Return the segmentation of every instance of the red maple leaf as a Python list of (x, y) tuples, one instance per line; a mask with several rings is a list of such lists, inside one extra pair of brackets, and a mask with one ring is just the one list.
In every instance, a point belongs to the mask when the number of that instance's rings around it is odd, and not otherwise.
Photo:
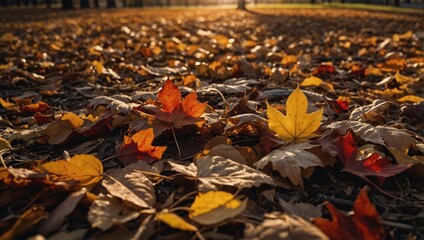
[(128, 165), (137, 161), (142, 160), (146, 161), (155, 160), (160, 160), (167, 147), (165, 146), (153, 146), (151, 145), (154, 139), (153, 128), (142, 130), (138, 132), (132, 136), (124, 136), (124, 141), (119, 150), (119, 159), (124, 165)]
[(387, 157), (383, 157), (376, 153), (375, 153), (363, 160), (359, 161), (357, 160), (358, 152), (358, 148), (356, 143), (353, 137), (353, 131), (350, 129), (348, 129), (345, 135), (337, 138), (337, 152), (344, 166), (346, 171), (363, 178), (366, 176), (374, 176), (379, 177), (379, 181), (381, 184), (384, 180), (384, 178), (392, 176), (402, 172), (412, 166), (412, 164), (400, 164), (396, 165), (390, 163), (390, 161)]
[(379, 215), (374, 206), (370, 201), (367, 194), (367, 187), (364, 187), (359, 193), (354, 203), (353, 209), (354, 215), (345, 215), (328, 202), (325, 205), (332, 217), (332, 221), (322, 218), (317, 218), (313, 220), (313, 223), (332, 240), (380, 240), (385, 239), (385, 234), (380, 215)]
[(181, 101), (181, 94), (177, 86), (173, 84), (171, 80), (168, 79), (165, 83), (161, 89), (158, 94), (158, 99), (161, 104), (161, 108), (156, 111), (155, 115), (158, 120), (168, 123), (173, 126), (179, 128), (183, 126), (193, 124), (198, 121), (200, 116), (204, 113), (207, 103), (200, 103), (197, 98), (197, 94), (193, 92), (189, 94)]

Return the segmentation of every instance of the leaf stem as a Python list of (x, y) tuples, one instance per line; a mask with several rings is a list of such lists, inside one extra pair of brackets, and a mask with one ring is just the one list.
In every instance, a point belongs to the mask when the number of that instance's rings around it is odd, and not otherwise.
[(182, 158), (181, 150), (180, 149), (176, 136), (173, 125), (171, 128), (171, 130), (173, 135), (174, 141), (175, 141), (179, 156), (179, 160), (183, 159)]

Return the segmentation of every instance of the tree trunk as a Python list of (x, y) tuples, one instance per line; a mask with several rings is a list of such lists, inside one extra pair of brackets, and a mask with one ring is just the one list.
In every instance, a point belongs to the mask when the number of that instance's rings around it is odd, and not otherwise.
[(73, 2), (73, 0), (62, 0), (62, 9), (68, 10), (70, 9), (74, 9)]
[(24, 4), (27, 8), (29, 5), (29, 0), (24, 0)]
[(7, 6), (7, 0), (1, 0), (1, 2), (2, 6), (6, 8)]
[(90, 7), (89, 2), (89, 0), (80, 0), (80, 8), (85, 9), (85, 8), (89, 8)]
[(315, 4), (316, 2), (316, 0), (311, 0), (310, 2), (311, 4)]
[(100, 7), (99, 2), (99, 0), (94, 0), (94, 6), (95, 8), (99, 8)]
[(32, 0), (32, 4), (35, 8), (37, 5), (37, 0)]
[(51, 0), (47, 0), (45, 1), (46, 5), (47, 8), (51, 8), (52, 2)]
[(143, 0), (134, 0), (133, 6), (136, 7), (143, 7), (144, 5), (144, 4)]
[(123, 7), (127, 7), (127, 3), (126, 0), (122, 0)]
[(115, 0), (107, 0), (107, 8), (116, 8), (116, 4)]
[(238, 0), (237, 9), (240, 10), (246, 10), (246, 0)]
[(399, 8), (400, 4), (400, 0), (395, 0), (395, 6), (398, 6)]

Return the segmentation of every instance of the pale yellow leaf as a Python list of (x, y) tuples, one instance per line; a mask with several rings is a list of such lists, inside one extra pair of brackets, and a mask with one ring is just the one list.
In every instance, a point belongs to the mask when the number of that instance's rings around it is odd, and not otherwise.
[(9, 142), (10, 141), (8, 141), (5, 139), (0, 137), (0, 151), (4, 149), (10, 149), (12, 148)]
[(60, 160), (52, 162), (45, 163), (37, 167), (35, 170), (43, 173), (47, 173), (51, 178), (52, 180), (57, 181), (69, 182), (76, 181), (78, 182), (80, 186), (87, 186), (92, 185), (96, 183), (102, 179), (103, 170), (103, 166), (101, 161), (92, 155), (84, 154), (76, 155), (68, 160)]
[(184, 220), (184, 219), (173, 213), (166, 212), (162, 211), (164, 212), (157, 213), (156, 218), (161, 221), (173, 228), (185, 231), (198, 231), (197, 227), (196, 227), (189, 223)]
[(398, 72), (396, 72), (395, 76), (394, 76), (397, 82), (401, 84), (408, 84), (413, 83), (419, 80), (418, 78), (413, 78), (403, 75), (402, 75)]
[(310, 77), (309, 77), (303, 80), (303, 81), (300, 85), (300, 86), (305, 87), (315, 86), (318, 87), (323, 83), (323, 80), (317, 77), (313, 76), (312, 76)]
[(322, 119), (323, 109), (321, 109), (315, 112), (308, 114), (306, 112), (308, 104), (306, 97), (298, 87), (297, 87), (288, 98), (286, 105), (286, 115), (285, 115), (267, 103), (267, 114), (269, 122), (268, 124), (269, 128), (275, 132), (276, 136), (286, 141), (291, 141), (300, 142), (315, 136), (313, 133), (319, 128)]
[(190, 208), (191, 212), (189, 215), (190, 219), (204, 225), (212, 225), (233, 217), (238, 215), (246, 208), (247, 200), (242, 201), (236, 198), (230, 193), (225, 192), (221, 191), (210, 191), (206, 193), (199, 193), (196, 197), (193, 203)]

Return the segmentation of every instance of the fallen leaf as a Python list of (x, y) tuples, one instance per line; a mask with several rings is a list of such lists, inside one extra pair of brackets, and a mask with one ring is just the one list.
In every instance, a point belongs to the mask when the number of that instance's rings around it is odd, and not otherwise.
[(413, 95), (407, 95), (402, 97), (396, 100), (401, 103), (407, 102), (416, 103), (418, 103), (424, 101), (424, 98), (419, 96)]
[(177, 164), (170, 161), (168, 162), (172, 167), (173, 170), (183, 173), (188, 176), (199, 180), (198, 188), (200, 191), (217, 190), (219, 186), (233, 186), (239, 188), (248, 188), (254, 186), (259, 186), (262, 184), (274, 185), (272, 178), (261, 172), (247, 166), (219, 156), (207, 156), (197, 160), (195, 165), (194, 162), (188, 166)]
[(321, 217), (322, 215), (321, 206), (314, 206), (313, 204), (307, 203), (289, 203), (285, 201), (281, 198), (279, 198), (278, 201), (279, 204), (286, 214), (295, 215), (304, 219), (307, 220), (314, 218)]
[(46, 103), (41, 101), (39, 101), (39, 102), (31, 104), (26, 105), (19, 108), (20, 111), (23, 112), (34, 112), (32, 113), (40, 112), (44, 112), (50, 110), (51, 107)]
[(102, 186), (106, 188), (111, 195), (124, 201), (128, 206), (136, 209), (139, 208), (153, 208), (155, 201), (155, 191), (152, 182), (142, 173), (136, 169), (134, 165), (130, 165), (122, 169), (115, 169), (111, 171), (107, 174), (102, 182)]
[(38, 232), (43, 235), (46, 236), (58, 229), (66, 220), (66, 218), (69, 214), (75, 210), (75, 208), (82, 198), (86, 195), (87, 191), (86, 187), (80, 190), (72, 193), (62, 202), (54, 209), (46, 220), (42, 222), (38, 228)]
[(154, 139), (154, 133), (152, 128), (147, 128), (149, 129), (141, 130), (132, 136), (124, 136), (124, 142), (120, 147), (118, 152), (119, 156), (118, 157), (124, 165), (128, 165), (137, 161), (142, 160), (148, 161), (153, 159), (154, 160), (160, 160), (167, 147), (165, 146), (153, 146), (151, 145)]
[(35, 170), (39, 172), (48, 174), (53, 181), (62, 182), (66, 182), (71, 183), (76, 182), (80, 186), (90, 186), (95, 184), (102, 179), (103, 170), (103, 166), (101, 161), (92, 155), (84, 154), (76, 155), (68, 160), (60, 160), (52, 162), (45, 163), (35, 168)]
[(156, 214), (156, 219), (165, 223), (169, 226), (175, 229), (177, 229), (185, 231), (191, 231), (195, 232), (198, 231), (197, 227), (196, 227), (189, 223), (179, 216), (173, 213), (172, 213), (164, 211), (161, 212)]
[(193, 124), (198, 121), (200, 117), (204, 112), (208, 103), (200, 103), (197, 99), (197, 95), (195, 92), (189, 93), (181, 102), (181, 95), (180, 91), (177, 86), (173, 84), (171, 80), (168, 79), (165, 83), (161, 89), (158, 94), (158, 99), (161, 104), (161, 108), (156, 111), (155, 115), (158, 120), (168, 123), (175, 127), (180, 128), (184, 126)]
[(380, 216), (373, 205), (370, 201), (367, 195), (367, 189), (365, 186), (359, 193), (353, 207), (353, 215), (345, 215), (338, 210), (330, 203), (326, 203), (326, 207), (332, 216), (332, 220), (321, 218), (314, 219), (313, 223), (331, 239), (338, 240), (379, 240), (385, 239), (385, 235), (383, 225)]
[(304, 79), (300, 85), (302, 87), (312, 87), (310, 86), (316, 87), (320, 87), (325, 90), (333, 92), (334, 90), (333, 84), (325, 82), (321, 79), (317, 77), (313, 76), (307, 77), (309, 78)]
[(286, 141), (300, 142), (315, 136), (314, 132), (317, 130), (321, 123), (323, 108), (310, 114), (306, 113), (308, 103), (306, 97), (298, 87), (297, 87), (289, 97), (286, 104), (287, 114), (285, 115), (267, 103), (267, 114), (269, 121), (269, 128), (275, 132), (276, 132), (276, 136)]
[(44, 130), (44, 135), (45, 133), (48, 137), (48, 143), (51, 144), (55, 145), (57, 144), (61, 144), (68, 140), (73, 132), (78, 128), (82, 126), (83, 125), (83, 121), (80, 117), (75, 114), (71, 112), (65, 112), (60, 118), (53, 122), (48, 125), (47, 126)]
[(10, 141), (8, 141), (5, 139), (1, 137), (0, 138), (0, 151), (6, 149), (10, 150), (12, 148), (9, 142)]
[(255, 168), (263, 169), (268, 163), (271, 163), (274, 170), (279, 172), (282, 177), (288, 177), (291, 182), (295, 185), (298, 186), (298, 185), (303, 186), (303, 182), (302, 178), (301, 169), (306, 169), (310, 167), (319, 166), (323, 166), (322, 162), (317, 156), (310, 152), (305, 150), (316, 146), (308, 143), (302, 143), (300, 144), (294, 144), (278, 149), (274, 150), (265, 156), (260, 160), (254, 164)]
[(134, 219), (138, 217), (140, 213), (127, 207), (120, 203), (118, 199), (114, 199), (112, 196), (108, 195), (100, 194), (96, 200), (92, 203), (87, 214), (87, 218), (93, 228), (98, 228), (104, 230), (110, 229), (113, 225), (117, 225), (125, 223)]
[(21, 215), (20, 216), (18, 220), (5, 232), (0, 235), (0, 239), (4, 240), (21, 239), (22, 239), (23, 235), (27, 233), (30, 230), (35, 228), (36, 226), (44, 217), (45, 212), (44, 207), (40, 206), (32, 206)]
[(236, 198), (230, 193), (225, 192), (221, 191), (211, 191), (203, 193), (200, 192), (196, 197), (193, 203), (190, 208), (191, 211), (189, 215), (189, 218), (198, 223), (204, 225), (211, 225), (216, 224), (230, 218), (232, 218), (240, 214), (246, 208), (247, 200), (242, 201)]
[(330, 239), (319, 229), (312, 224), (305, 220), (300, 217), (276, 212), (272, 212), (274, 213), (265, 214), (265, 220), (257, 226), (255, 227), (248, 225), (247, 226), (244, 233), (244, 239), (251, 240), (261, 240), (265, 239), (269, 240), (274, 239), (297, 240), (302, 240), (306, 239), (311, 240), (326, 240)]
[(357, 161), (358, 153), (358, 148), (356, 143), (353, 137), (353, 130), (348, 130), (345, 135), (337, 138), (337, 151), (338, 155), (342, 162), (345, 168), (345, 170), (351, 173), (360, 177), (371, 176), (375, 176), (380, 177), (383, 181), (384, 178), (392, 176), (402, 172), (412, 166), (410, 164), (401, 164), (395, 165), (391, 164), (388, 158), (382, 157), (376, 153), (375, 153), (368, 157), (363, 160)]

